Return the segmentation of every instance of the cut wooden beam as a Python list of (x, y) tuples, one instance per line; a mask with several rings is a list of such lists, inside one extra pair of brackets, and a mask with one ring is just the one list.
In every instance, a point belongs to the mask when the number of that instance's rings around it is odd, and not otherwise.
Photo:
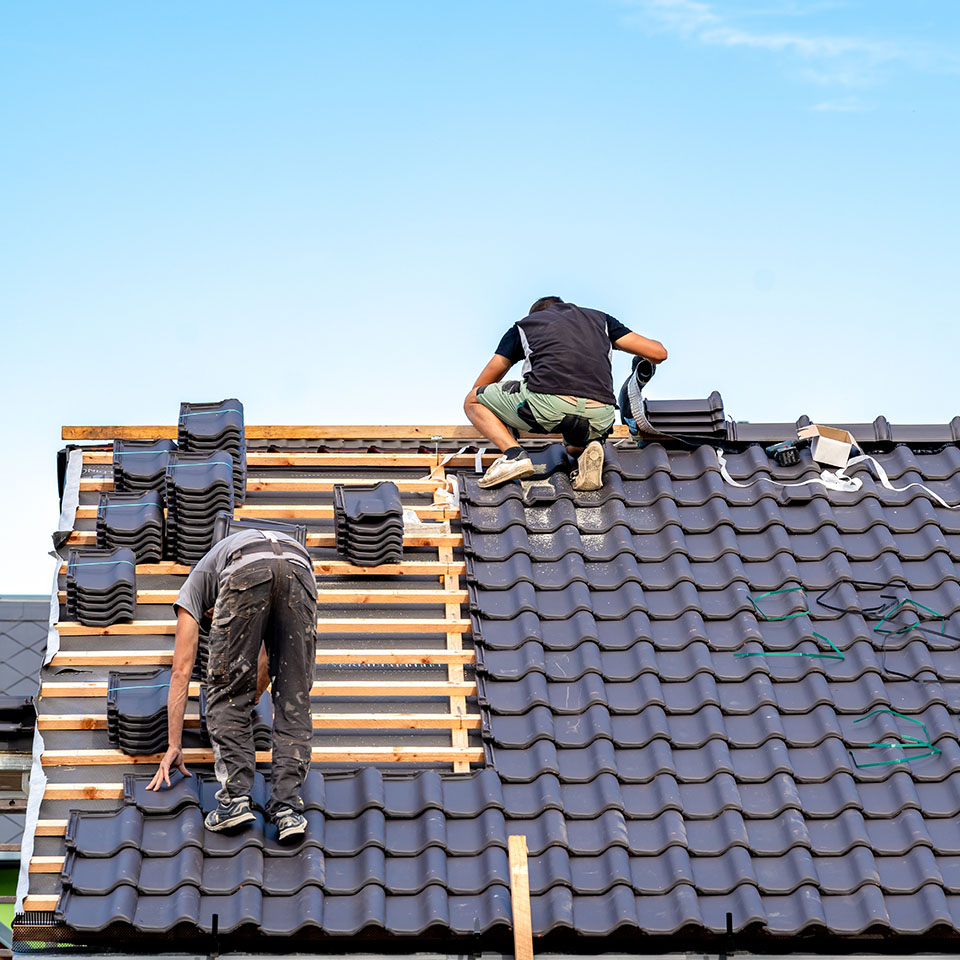
[[(462, 535), (448, 532), (426, 533), (405, 536), (403, 542), (405, 548), (418, 547), (433, 547), (448, 545), (455, 548), (462, 547)], [(72, 531), (67, 542), (71, 546), (96, 546), (96, 533), (93, 529), (82, 531)], [(334, 533), (308, 533), (306, 539), (306, 546), (316, 548), (326, 547), (333, 548), (336, 544)]]
[[(470, 631), (470, 620), (445, 621), (435, 618), (332, 618), (318, 619), (316, 632), (323, 635), (365, 633), (402, 634), (412, 633), (425, 634), (452, 632), (466, 633)], [(176, 620), (135, 620), (106, 626), (88, 626), (72, 621), (60, 621), (55, 626), (60, 636), (151, 636), (174, 635), (176, 627)]]
[(24, 911), (33, 911), (50, 912), (56, 909), (59, 898), (59, 894), (49, 895), (46, 894), (42, 895), (35, 894), (24, 897), (23, 906)]
[[(470, 680), (457, 683), (446, 681), (410, 680), (384, 680), (380, 681), (350, 680), (322, 680), (314, 683), (311, 689), (311, 697), (442, 697), (459, 696), (470, 697), (476, 695), (476, 684)], [(46, 681), (41, 684), (41, 697), (47, 698), (60, 697), (65, 698), (105, 697), (107, 692), (107, 681)], [(200, 682), (192, 681), (188, 689), (188, 696), (199, 696)]]
[(34, 873), (60, 873), (65, 859), (63, 856), (32, 856), (29, 865), (29, 872)]
[[(398, 478), (390, 476), (336, 477), (297, 478), (281, 477), (262, 477), (258, 478), (247, 476), (246, 493), (255, 492), (288, 493), (293, 492), (332, 492), (335, 485), (343, 484), (348, 485), (362, 483), (366, 484), (386, 480), (394, 483), (402, 493), (432, 493), (436, 486), (436, 482), (429, 479), (418, 479)], [(113, 492), (114, 486), (112, 478), (96, 477), (82, 477), (79, 482), (79, 492)]]
[[(248, 504), (234, 508), (233, 516), (240, 518), (277, 519), (334, 519), (334, 505), (312, 504)], [(460, 516), (458, 511), (445, 506), (431, 504), (405, 507), (422, 519), (431, 520), (446, 520)], [(74, 516), (79, 520), (88, 520), (97, 518), (97, 505), (79, 505)]]
[[(383, 425), (329, 424), (325, 425), (245, 425), (245, 439), (360, 439), (364, 440), (397, 439), (420, 439), (429, 443), (437, 437), (447, 440), (485, 440), (481, 433), (470, 424), (416, 425)], [(62, 440), (146, 439), (177, 439), (177, 426), (171, 425), (67, 425), (62, 427)], [(629, 436), (626, 426), (616, 425), (612, 437)], [(543, 438), (543, 434), (524, 434), (520, 435)]]
[[(318, 590), (318, 603), (327, 605), (346, 604), (374, 604), (385, 605), (466, 603), (468, 599), (467, 591), (455, 591), (435, 589), (378, 589), (368, 590), (346, 589), (329, 589), (321, 586)], [(139, 604), (168, 605), (175, 602), (178, 590), (162, 590), (140, 589), (135, 596)], [(66, 603), (66, 591), (59, 591), (58, 598), (61, 604)]]
[[(355, 577), (374, 576), (382, 577), (391, 576), (434, 576), (441, 577), (447, 574), (459, 575), (465, 573), (465, 563), (452, 561), (445, 563), (434, 561), (404, 561), (393, 564), (384, 564), (378, 567), (356, 566), (347, 561), (313, 561), (314, 573), (319, 576)], [(191, 569), (189, 565), (168, 561), (162, 561), (155, 563), (137, 564), (136, 571), (138, 576), (153, 576), (188, 575)], [(60, 567), (60, 574), (66, 574), (66, 561)]]
[(514, 941), (514, 960), (533, 960), (533, 951), (532, 928), (527, 847), (525, 835), (509, 835), (508, 840), (508, 853), (511, 875), (511, 894)]
[[(314, 746), (312, 750), (312, 761), (319, 762), (451, 762), (457, 760), (480, 762), (484, 759), (481, 746), (463, 751), (448, 747), (392, 746), (348, 747)], [(46, 767), (102, 765), (156, 765), (163, 759), (164, 753), (137, 755), (131, 756), (118, 749), (80, 749), (76, 750), (45, 750), (40, 761)], [(215, 758), (211, 748), (187, 748), (183, 750), (183, 761), (188, 764), (212, 764)], [(256, 751), (257, 762), (271, 762), (272, 751)]]
[[(378, 469), (385, 467), (400, 467), (412, 469), (431, 469), (439, 462), (436, 453), (362, 452), (340, 453), (311, 453), (301, 452), (273, 453), (248, 451), (247, 456), (248, 469), (289, 466), (297, 468), (312, 467), (357, 467)], [(108, 466), (113, 464), (112, 451), (86, 449), (83, 455), (83, 464), (91, 466)], [(472, 471), (476, 465), (475, 454), (461, 454), (453, 457), (446, 465), (451, 468), (464, 468)], [(486, 453), (481, 456), (482, 465), (487, 466), (495, 460), (498, 454)], [(447, 455), (441, 452), (441, 459)]]
[[(316, 652), (316, 664), (347, 664), (360, 666), (381, 664), (410, 665), (445, 664), (463, 664), (476, 662), (474, 650), (425, 649), (321, 649)], [(173, 654), (171, 650), (160, 650), (116, 651), (112, 650), (86, 650), (58, 651), (50, 662), (54, 667), (71, 666), (75, 667), (151, 665), (164, 666), (172, 664)]]
[(62, 836), (65, 834), (68, 821), (65, 819), (39, 819), (36, 824), (35, 833), (36, 836)]
[(44, 800), (71, 800), (82, 799), (89, 800), (112, 799), (121, 799), (124, 794), (123, 782), (107, 783), (69, 783), (65, 782), (55, 783), (48, 782), (44, 790)]
[[(479, 729), (481, 724), (480, 714), (390, 713), (385, 712), (369, 713), (316, 713), (312, 715), (313, 729), (374, 729), (379, 730), (402, 729), (438, 729), (461, 730)], [(107, 714), (45, 714), (39, 716), (37, 722), (38, 730), (107, 730)], [(188, 729), (200, 729), (200, 714), (187, 713), (184, 718), (184, 726)]]

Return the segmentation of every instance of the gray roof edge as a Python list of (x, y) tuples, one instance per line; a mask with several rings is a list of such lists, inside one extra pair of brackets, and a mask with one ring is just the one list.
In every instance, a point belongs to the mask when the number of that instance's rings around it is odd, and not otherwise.
[[(947, 444), (960, 441), (960, 417), (955, 417), (947, 424), (892, 424), (882, 415), (871, 423), (829, 423), (829, 425), (848, 430), (859, 443)], [(729, 440), (744, 442), (774, 442), (796, 439), (797, 429), (813, 422), (806, 416), (802, 416), (794, 423), (728, 421), (727, 430)]]

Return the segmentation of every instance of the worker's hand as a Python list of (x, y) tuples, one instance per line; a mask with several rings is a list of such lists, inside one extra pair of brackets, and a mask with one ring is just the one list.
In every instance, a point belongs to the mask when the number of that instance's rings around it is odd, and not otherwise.
[(184, 764), (182, 746), (169, 746), (155, 775), (147, 787), (148, 790), (159, 790), (161, 785), (170, 786), (170, 769), (175, 766), (184, 776), (188, 777), (192, 776)]

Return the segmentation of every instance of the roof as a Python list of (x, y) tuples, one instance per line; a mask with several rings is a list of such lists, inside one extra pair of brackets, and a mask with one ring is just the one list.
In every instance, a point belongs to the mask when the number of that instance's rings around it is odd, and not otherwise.
[[(609, 446), (603, 491), (577, 494), (561, 472), (487, 492), (476, 487), (472, 452), (462, 452), (443, 467), (460, 473), (461, 515), (448, 511), (451, 532), (405, 538), (404, 569), (349, 571), (332, 559), (330, 477), (398, 478), (405, 505), (437, 518), (432, 484), (416, 485), (469, 437), (450, 432), (376, 438), (374, 428), (271, 430), (260, 448), (248, 426), (248, 512), (290, 516), (305, 524), (323, 590), (352, 590), (353, 594), (321, 594), (321, 649), (366, 651), (347, 666), (317, 665), (321, 684), (343, 680), (342, 699), (317, 697), (315, 712), (338, 715), (318, 727), (308, 792), (310, 837), (298, 854), (281, 857), (263, 825), (227, 843), (212, 839), (197, 824), (213, 800), (208, 753), (195, 753), (197, 778), (158, 796), (143, 791), (145, 768), (107, 750), (103, 697), (107, 671), (160, 666), (171, 644), (166, 603), (185, 572), (168, 564), (138, 571), (137, 625), (102, 637), (65, 624), (40, 707), (48, 779), (26, 910), (54, 910), (74, 941), (135, 950), (136, 936), (170, 934), (180, 944), (236, 934), (269, 950), (277, 935), (358, 948), (398, 937), (496, 950), (509, 942), (513, 908), (507, 847), (510, 835), (526, 836), (533, 930), (541, 947), (589, 944), (638, 949), (638, 942), (696, 949), (730, 941), (775, 949), (804, 944), (852, 947), (880, 934), (907, 952), (926, 933), (951, 943), (960, 917), (959, 669), (955, 616), (960, 607), (960, 516), (914, 485), (901, 494), (882, 487), (866, 464), (848, 471), (863, 482), (856, 492), (778, 486), (819, 475), (807, 452), (796, 467), (778, 468), (753, 441), (732, 440), (728, 426), (727, 465), (735, 485), (723, 480), (713, 448)], [(884, 438), (868, 448), (896, 488), (922, 482), (950, 503), (960, 502), (960, 451), (946, 426), (906, 446)], [(408, 710), (446, 725), (462, 710), (465, 730), (417, 723), (417, 729), (351, 731), (341, 713), (397, 709), (406, 695)], [(75, 543), (93, 526), (85, 507), (105, 484), (107, 453), (92, 447), (85, 454)], [(369, 652), (414, 648), (438, 654), (435, 664), (369, 667)], [(881, 592), (904, 600), (890, 635), (876, 632)], [(881, 759), (904, 759), (910, 752), (870, 744), (928, 742), (909, 763), (864, 766)], [(780, 425), (751, 425), (753, 439), (778, 440)], [(35, 939), (41, 915), (30, 911), (20, 926)], [(880, 581), (890, 589), (853, 588), (853, 581)], [(205, 751), (192, 727), (185, 745)], [(100, 687), (52, 687), (80, 680)]]
[(0, 595), (0, 662), (5, 666), (0, 682), (0, 697), (28, 697), (37, 694), (39, 671), (47, 640), (50, 600), (46, 597), (8, 597)]
[[(27, 755), (17, 759), (17, 766), (29, 767), (33, 730), (33, 708), (28, 702), (37, 694), (40, 668), (47, 640), (50, 600), (46, 597), (22, 596), (0, 596), (0, 662), (3, 666), (0, 676), (0, 753), (14, 752)], [(0, 794), (0, 863), (9, 866), (19, 860), (19, 846), (24, 827), (23, 800), (16, 801), (14, 811), (2, 809), (12, 800), (4, 801)]]

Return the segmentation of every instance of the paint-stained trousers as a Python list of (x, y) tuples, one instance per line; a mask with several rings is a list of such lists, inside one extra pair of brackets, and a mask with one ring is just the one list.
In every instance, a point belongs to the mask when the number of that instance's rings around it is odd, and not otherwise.
[(258, 559), (222, 575), (210, 634), (207, 685), (207, 725), (214, 752), (216, 774), (222, 786), (217, 798), (223, 801), (251, 796), (255, 771), (255, 755), (252, 716), (256, 701), (258, 655), (262, 642), (267, 652), (273, 707), (273, 760), (267, 814), (271, 815), (284, 807), (302, 810), (301, 789), (311, 761), (312, 722), (310, 692), (314, 676), (316, 641), (316, 582), (311, 569), (280, 556)]

